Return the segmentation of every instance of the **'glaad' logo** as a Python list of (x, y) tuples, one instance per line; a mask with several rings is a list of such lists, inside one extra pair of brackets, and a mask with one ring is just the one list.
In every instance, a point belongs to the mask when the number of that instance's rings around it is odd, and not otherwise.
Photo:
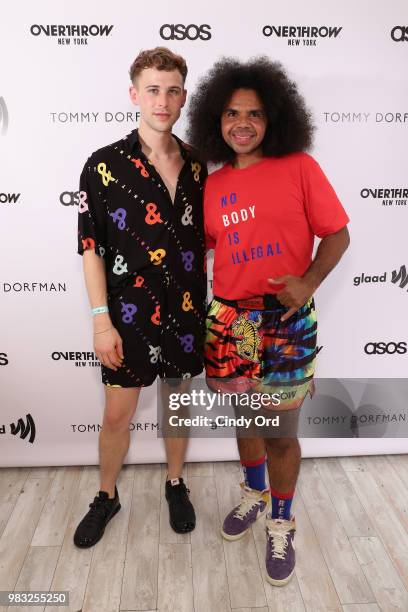
[(407, 42), (408, 40), (408, 26), (395, 26), (391, 31), (390, 35), (391, 35), (392, 40), (396, 42)]
[(187, 25), (179, 24), (165, 24), (161, 26), (159, 33), (162, 39), (167, 40), (183, 40), (187, 39), (192, 41), (195, 40), (200, 39), (204, 41), (211, 39), (211, 26), (207, 24), (203, 24), (199, 26), (194, 24)]
[[(364, 283), (366, 284), (370, 283), (385, 283), (387, 280), (387, 271), (382, 274), (372, 275), (366, 275), (364, 272), (359, 276), (354, 277), (353, 281), (355, 286), (358, 286)], [(390, 282), (397, 285), (402, 289), (404, 289), (408, 283), (408, 275), (407, 270), (405, 265), (402, 265), (399, 270), (392, 270)]]
[(287, 39), (287, 45), (292, 46), (317, 46), (317, 40), (321, 38), (337, 38), (343, 27), (325, 26), (279, 26), (265, 25), (262, 30), (262, 32), (265, 37), (269, 37), (273, 36), (279, 38)]
[[(20, 439), (26, 439), (28, 436), (28, 442), (33, 444), (35, 439), (36, 433), (36, 429), (34, 420), (31, 414), (26, 414), (26, 422), (21, 418), (18, 419), (17, 423), (10, 423), (10, 431), (11, 435), (15, 436), (19, 436)], [(6, 426), (1, 424), (0, 429), (0, 434), (6, 434)]]
[(403, 289), (408, 283), (408, 276), (407, 271), (405, 265), (404, 265), (402, 266), (401, 266), (399, 271), (396, 270), (392, 271), (392, 275), (391, 282), (395, 284), (399, 284), (399, 287)]
[(8, 126), (8, 110), (5, 101), (3, 97), (0, 97), (0, 134), (4, 136), (7, 132)]
[(47, 37), (56, 37), (58, 45), (70, 45), (72, 40), (74, 45), (87, 45), (89, 37), (105, 37), (109, 36), (113, 28), (113, 25), (98, 25), (94, 24), (89, 26), (87, 25), (45, 25), (33, 24), (30, 28), (30, 33), (36, 37), (43, 35)]
[(364, 348), (364, 352), (368, 355), (378, 354), (376, 355), (385, 354), (391, 355), (398, 354), (402, 355), (407, 353), (407, 342), (396, 342), (392, 341), (387, 343), (385, 342), (370, 342), (366, 344)]
[(18, 418), (17, 424), (11, 424), (10, 427), (12, 435), (19, 435), (20, 438), (23, 439), (27, 438), (29, 436), (28, 442), (32, 444), (35, 440), (36, 430), (35, 423), (30, 413), (26, 415), (27, 422), (25, 423), (22, 418)]

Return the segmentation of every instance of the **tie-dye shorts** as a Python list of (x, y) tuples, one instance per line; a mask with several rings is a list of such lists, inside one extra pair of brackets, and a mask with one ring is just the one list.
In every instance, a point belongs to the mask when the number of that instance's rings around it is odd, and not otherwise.
[(279, 320), (288, 309), (280, 304), (275, 296), (267, 296), (266, 301), (261, 297), (247, 300), (229, 301), (214, 297), (208, 308), (206, 323), (207, 328), (205, 341), (204, 354), (207, 382), (211, 389), (229, 393), (257, 393), (268, 394), (275, 399), (267, 407), (268, 409), (287, 410), (299, 408), (308, 392), (312, 395), (314, 390), (313, 381), (316, 353), (317, 322), (313, 297), (286, 321)]

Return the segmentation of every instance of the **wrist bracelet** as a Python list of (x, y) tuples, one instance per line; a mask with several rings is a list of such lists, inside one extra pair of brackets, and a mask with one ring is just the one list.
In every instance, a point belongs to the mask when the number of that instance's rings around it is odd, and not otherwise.
[(92, 315), (94, 316), (98, 314), (107, 313), (109, 312), (109, 310), (107, 306), (98, 306), (100, 307), (92, 308), (91, 311)]
[(112, 328), (113, 330), (113, 327), (109, 327), (111, 328), (108, 328), (102, 331), (94, 332), (94, 335), (101, 334), (111, 330)]

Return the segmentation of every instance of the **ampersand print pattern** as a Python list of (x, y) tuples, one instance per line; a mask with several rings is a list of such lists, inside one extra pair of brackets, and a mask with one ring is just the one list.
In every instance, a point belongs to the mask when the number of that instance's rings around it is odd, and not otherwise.
[(202, 371), (202, 347), (205, 322), (206, 291), (205, 251), (202, 204), (204, 182), (207, 174), (205, 166), (197, 160), (192, 150), (176, 137), (184, 163), (178, 178), (174, 204), (161, 177), (142, 151), (136, 129), (125, 138), (93, 153), (85, 165), (80, 179), (81, 205), (78, 216), (78, 253), (91, 249), (105, 261), (110, 316), (123, 341), (124, 353), (124, 365), (116, 372), (102, 366), (102, 380), (106, 385), (124, 387), (151, 385), (158, 374), (163, 378), (184, 378), (196, 375)]

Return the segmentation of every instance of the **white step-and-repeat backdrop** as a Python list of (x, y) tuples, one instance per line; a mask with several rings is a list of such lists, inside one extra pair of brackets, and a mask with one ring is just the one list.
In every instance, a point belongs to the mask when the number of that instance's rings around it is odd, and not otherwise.
[[(323, 378), (405, 378), (408, 371), (408, 257), (407, 252), (408, 192), (407, 157), (408, 103), (408, 15), (405, 0), (343, 2), (319, 0), (285, 2), (224, 0), (221, 4), (157, 1), (149, 4), (125, 0), (115, 3), (106, 0), (34, 1), (15, 0), (1, 11), (0, 33), (0, 465), (79, 464), (97, 462), (97, 432), (103, 408), (103, 391), (98, 364), (93, 354), (90, 315), (76, 243), (79, 173), (90, 152), (131, 132), (139, 116), (128, 97), (128, 67), (141, 49), (164, 44), (187, 58), (189, 69), (187, 89), (193, 92), (197, 79), (223, 54), (245, 59), (260, 53), (282, 62), (299, 86), (313, 112), (317, 130), (313, 155), (318, 159), (349, 213), (352, 245), (335, 272), (324, 282), (316, 297), (320, 325), (318, 375)], [(392, 438), (379, 418), (353, 439), (302, 439), (303, 456), (338, 455), (407, 451), (403, 410), (396, 405)], [(154, 386), (144, 391), (135, 419), (129, 462), (151, 462), (164, 460), (162, 441), (157, 436)], [(188, 455), (191, 460), (236, 458), (235, 440), (192, 439)], [(320, 401), (318, 416), (312, 402), (304, 406), (310, 425), (325, 417)], [(346, 392), (347, 383), (339, 382), (333, 387), (332, 398)], [(183, 138), (185, 125), (183, 118), (174, 131)], [(327, 393), (327, 415), (331, 410)]]

